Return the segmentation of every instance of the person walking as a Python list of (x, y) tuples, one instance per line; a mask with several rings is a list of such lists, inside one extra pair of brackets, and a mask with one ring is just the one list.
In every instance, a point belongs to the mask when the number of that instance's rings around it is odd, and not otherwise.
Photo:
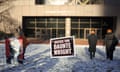
[(94, 30), (91, 30), (89, 37), (88, 35), (88, 40), (89, 48), (88, 49), (90, 53), (90, 58), (91, 60), (94, 56), (95, 58), (96, 47), (97, 41), (97, 37)]
[(105, 44), (106, 54), (106, 58), (112, 60), (113, 60), (113, 53), (117, 44), (118, 44), (118, 41), (114, 34), (113, 34), (111, 29), (109, 29), (108, 28), (107, 33), (105, 36)]

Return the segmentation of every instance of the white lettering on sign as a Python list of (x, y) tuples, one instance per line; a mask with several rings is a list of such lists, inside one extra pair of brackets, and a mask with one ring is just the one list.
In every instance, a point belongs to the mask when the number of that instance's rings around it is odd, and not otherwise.
[(61, 49), (59, 50), (54, 50), (54, 54), (56, 55), (63, 54), (71, 54), (71, 49)]
[(54, 49), (67, 48), (71, 48), (70, 43), (65, 43), (61, 44), (54, 44)]

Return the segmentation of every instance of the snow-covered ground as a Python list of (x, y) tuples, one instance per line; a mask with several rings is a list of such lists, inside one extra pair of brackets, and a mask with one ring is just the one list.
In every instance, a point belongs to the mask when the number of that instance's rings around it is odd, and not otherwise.
[(106, 61), (105, 55), (105, 51), (104, 47), (97, 46), (97, 49), (95, 58), (92, 61), (89, 57), (88, 46), (81, 46), (79, 45), (75, 46), (75, 51), (76, 53), (74, 57), (69, 57), (55, 58), (51, 58), (50, 55), (50, 49), (49, 45), (45, 44), (30, 44), (27, 48), (25, 56), (26, 60), (24, 61), (24, 65), (15, 65), (17, 66), (11, 65), (7, 65), (5, 62), (5, 51), (4, 44), (0, 44), (0, 72), (120, 72), (120, 47), (117, 47), (114, 53), (114, 59), (113, 61), (107, 60)]

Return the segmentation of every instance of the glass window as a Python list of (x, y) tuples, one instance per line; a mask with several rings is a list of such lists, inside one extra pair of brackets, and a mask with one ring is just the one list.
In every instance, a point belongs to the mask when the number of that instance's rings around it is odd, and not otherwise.
[(42, 18), (39, 17), (37, 18), (36, 19), (37, 23), (45, 23), (46, 19), (47, 18), (41, 17)]
[(35, 25), (35, 19), (31, 18), (25, 18), (25, 20), (24, 22), (23, 20), (24, 24), (23, 26), (28, 27), (34, 27)]
[(45, 0), (35, 0), (35, 3), (38, 4), (44, 4), (45, 2)]
[(98, 39), (101, 39), (102, 38), (101, 34), (102, 36), (102, 30), (97, 30), (97, 35)]
[(51, 18), (47, 18), (47, 22), (50, 23), (56, 23), (57, 22), (57, 18), (53, 18), (49, 17)]
[(103, 38), (103, 35), (105, 35), (105, 31), (107, 31), (104, 29), (109, 28), (111, 28), (112, 30), (113, 26), (113, 20), (114, 22), (113, 17), (103, 17), (105, 18), (101, 17), (74, 17), (76, 18), (72, 17), (71, 20), (71, 35), (76, 35), (74, 36), (82, 39), (86, 39), (88, 34), (89, 34), (89, 31), (91, 28), (95, 28), (97, 33), (97, 35), (99, 35), (98, 39), (99, 38)]
[(45, 28), (45, 23), (37, 23), (37, 27), (41, 28)]
[[(47, 39), (52, 37), (52, 38), (65, 36), (65, 18), (63, 17), (29, 17), (25, 19), (23, 19), (24, 23), (23, 21), (24, 25), (23, 23), (24, 27), (24, 32), (25, 32), (27, 37), (34, 37), (42, 39)], [(47, 38), (46, 36), (47, 34)]]
[(75, 36), (75, 38), (78, 38), (78, 29), (72, 29), (71, 34), (73, 36)]
[(86, 24), (82, 23), (80, 24), (80, 28), (90, 28), (90, 24)]
[(72, 23), (71, 26), (73, 28), (78, 28), (79, 24), (77, 23)]
[(80, 22), (90, 22), (90, 18), (88, 17), (83, 17), (85, 18), (81, 17), (80, 20)]
[(52, 38), (55, 38), (56, 36), (56, 29), (52, 29)]
[(104, 4), (104, 0), (35, 0), (36, 5), (37, 4), (41, 4), (39, 5), (43, 4), (52, 5), (65, 5), (66, 4), (67, 5), (72, 3), (73, 5), (77, 4), (75, 5), (80, 5), (81, 3), (84, 4), (82, 3), (87, 4)]
[(25, 29), (24, 34), (25, 32), (25, 36), (30, 37), (35, 37), (35, 29)]
[(87, 4), (104, 4), (104, 0), (89, 0), (89, 3)]
[(65, 28), (65, 23), (58, 23), (58, 28)]
[(80, 29), (79, 33), (80, 31), (80, 38), (84, 38), (84, 30), (82, 29)]
[(47, 23), (47, 27), (50, 28), (56, 28), (56, 23)]
[(58, 22), (61, 23), (65, 23), (65, 18), (63, 17), (59, 18), (58, 17)]
[(73, 22), (79, 22), (79, 18), (77, 17), (73, 18), (71, 18), (71, 22), (75, 23)]
[(65, 30), (63, 29), (58, 29), (58, 37), (64, 37), (65, 35)]
[(91, 24), (91, 27), (94, 28), (100, 28), (101, 26), (100, 22), (99, 24)]

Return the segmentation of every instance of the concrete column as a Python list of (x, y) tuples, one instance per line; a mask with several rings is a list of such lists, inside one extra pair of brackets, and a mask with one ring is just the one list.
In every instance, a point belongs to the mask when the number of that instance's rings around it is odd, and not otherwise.
[(118, 16), (117, 19), (117, 24), (116, 27), (117, 25), (116, 30), (116, 35), (120, 40), (120, 16)]
[(71, 34), (71, 19), (70, 18), (66, 18), (65, 21), (65, 36), (70, 36)]

